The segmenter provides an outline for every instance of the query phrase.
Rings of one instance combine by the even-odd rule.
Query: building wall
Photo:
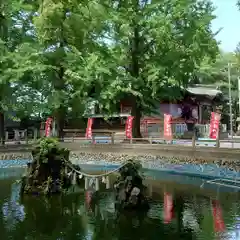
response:
[[[158,105],[157,103],[154,113],[153,113],[149,116],[143,116],[146,117],[151,117],[163,119],[164,118],[164,114],[169,114],[173,116],[175,118],[181,118],[182,113],[182,109],[183,105],[182,104],[164,103],[159,103]],[[126,103],[122,103],[121,108],[121,112],[123,113],[127,113],[131,112],[131,107]],[[197,120],[199,116],[199,110],[198,106],[191,106],[192,110],[192,113]]]

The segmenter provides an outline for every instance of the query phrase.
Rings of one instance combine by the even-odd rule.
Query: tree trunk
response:
[[[137,102],[136,98],[134,98],[132,105],[132,116],[134,116],[133,127],[133,138],[140,138],[142,137],[140,129],[141,114],[141,110]]]
[[[5,4],[3,0],[0,4],[0,39],[4,41],[6,46],[7,46],[8,36],[8,20],[5,15],[4,12]],[[0,140],[2,145],[6,144],[5,143],[5,130],[4,113],[2,109],[0,109]],[[2,90],[4,85],[0,85],[0,89]],[[4,90],[1,94],[1,95],[4,94]],[[3,53],[4,52],[0,53],[3,54]],[[4,51],[6,51],[5,49]],[[2,100],[1,98],[0,100]],[[6,5],[7,7],[7,4]]]
[[[56,109],[55,117],[56,123],[57,138],[58,137],[60,141],[63,141],[64,135],[64,130],[63,132],[65,122],[66,112],[66,107],[63,102],[61,102],[59,107],[60,108]],[[55,89],[58,91],[60,91],[65,88],[64,79],[63,80],[64,74],[64,69],[61,65],[59,72],[59,77],[55,85]]]
[[[2,112],[0,112],[0,140],[2,145],[6,144],[5,143],[5,128],[4,113]]]
[[[139,65],[140,41],[139,27],[137,22],[133,21],[133,32],[134,34],[132,39],[131,40],[131,64],[130,71],[131,75],[135,78],[139,78],[140,72]],[[136,96],[132,96],[132,115],[134,116],[133,129],[133,137],[136,138],[141,138],[140,126],[141,116],[141,111],[140,102]],[[138,11],[138,9],[139,5],[137,0],[135,7],[136,11]]]
[[[57,82],[55,84],[55,88],[57,91],[61,91],[66,88],[64,80],[65,68],[64,69],[65,48],[67,44],[64,34],[64,22],[66,19],[66,15],[67,11],[65,8],[61,26],[61,37],[60,42],[59,49],[61,53],[59,58],[62,60],[59,63],[59,69]],[[64,129],[66,115],[67,111],[67,107],[65,105],[64,100],[62,101],[61,99],[60,106],[57,110],[56,118],[57,128],[57,134],[60,141],[63,141],[64,139],[64,133],[63,129]]]
[[[64,137],[64,133],[63,129],[64,131],[65,119],[66,113],[65,108],[64,106],[60,106],[57,110],[56,117],[56,126],[57,124],[56,128],[57,136],[61,142],[62,140],[63,142]]]

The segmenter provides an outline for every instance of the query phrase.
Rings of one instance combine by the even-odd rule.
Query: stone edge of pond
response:
[[[74,164],[101,165],[106,167],[109,166],[118,165],[125,161],[130,159],[140,161],[145,169],[148,169],[173,173],[205,177],[228,178],[233,178],[240,177],[240,161],[212,160],[212,161],[201,159],[195,159],[186,156],[185,158],[181,156],[177,157],[176,156],[170,157],[153,155],[149,154],[144,154],[142,155],[136,154],[104,153],[95,153],[78,151],[70,152],[70,159]],[[26,166],[27,161],[33,158],[30,152],[15,152],[13,153],[0,153],[0,168],[5,168],[22,167]]]
[[[107,153],[98,153],[76,152],[71,152],[70,156],[70,160],[75,164],[82,165],[98,165],[105,166],[105,169],[111,166],[118,165],[130,159],[140,161],[143,166],[143,168],[153,170],[185,175],[189,175],[210,178],[216,177],[217,178],[227,178],[231,179],[240,177],[240,161],[236,161],[216,160],[211,161],[202,159],[192,159],[188,157],[184,158],[182,156],[178,157],[171,157],[151,155],[148,154],[144,155],[125,154]]]

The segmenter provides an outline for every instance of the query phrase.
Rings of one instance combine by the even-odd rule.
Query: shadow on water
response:
[[[129,239],[134,240],[162,239],[164,240],[193,239],[214,240],[216,234],[225,237],[222,239],[237,239],[238,229],[238,219],[240,215],[239,198],[238,194],[233,194],[209,193],[196,187],[188,188],[181,187],[176,183],[173,187],[165,183],[163,188],[154,187],[152,194],[151,208],[148,213],[126,212],[118,215],[114,210],[114,194],[111,192],[101,192],[96,199],[89,202],[90,195],[87,192],[83,193],[76,193],[66,196],[56,196],[49,198],[24,196],[23,200],[19,198],[19,185],[14,183],[15,177],[0,180],[0,228],[1,240],[9,239],[52,240],[72,240],[76,239],[107,240],[114,239],[125,240]],[[163,183],[159,181],[152,185],[163,185]]]

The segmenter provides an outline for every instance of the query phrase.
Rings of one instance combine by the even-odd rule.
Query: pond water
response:
[[[76,239],[93,240],[125,240],[129,239],[134,240],[155,240],[201,239],[205,240],[222,239],[232,239],[236,240],[240,239],[240,206],[239,202],[240,196],[234,189],[223,188],[205,185],[201,187],[203,180],[199,178],[194,178],[167,174],[151,171],[149,171],[145,174],[153,178],[146,181],[149,188],[149,193],[152,197],[151,208],[146,215],[128,214],[117,216],[114,210],[114,197],[113,192],[102,189],[99,197],[99,201],[92,210],[87,207],[85,194],[84,192],[76,193],[63,197],[53,197],[49,199],[38,197],[26,197],[22,200],[19,199],[19,186],[16,181],[24,170],[20,168],[0,169],[0,239],[23,240],[72,240]]]

